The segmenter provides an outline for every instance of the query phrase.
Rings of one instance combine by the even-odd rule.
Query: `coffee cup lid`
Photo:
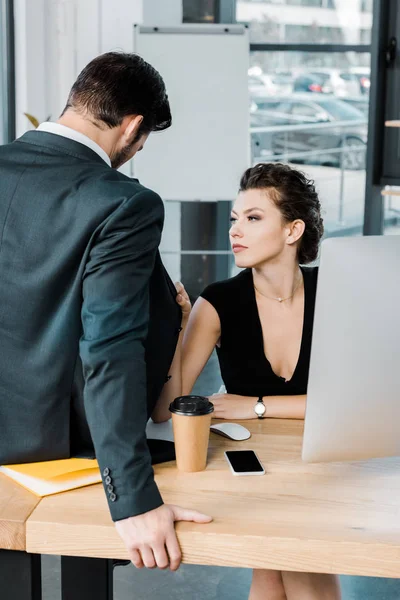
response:
[[[214,411],[214,405],[209,401],[207,397],[193,395],[179,396],[170,404],[169,409],[173,414],[188,416],[198,416],[210,414]]]

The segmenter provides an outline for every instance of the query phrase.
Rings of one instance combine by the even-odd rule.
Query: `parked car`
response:
[[[368,115],[369,107],[369,99],[367,96],[363,95],[361,96],[352,97],[348,97],[342,98],[342,100],[351,106],[353,106],[362,112],[365,117],[369,116]]]
[[[361,170],[365,168],[365,160],[367,136],[367,124],[365,116],[360,110],[331,95],[312,95],[306,93],[273,99],[265,98],[256,100],[257,108],[251,115],[251,127],[263,127],[270,128],[285,124],[285,131],[252,132],[253,155],[258,157],[290,154],[289,159],[294,162],[338,166],[342,164],[345,169]],[[350,126],[339,125],[335,128],[334,123],[350,121]],[[308,124],[312,125],[321,124],[318,128],[307,128]],[[352,126],[351,121],[362,121]],[[303,154],[313,152],[308,157]],[[298,125],[305,125],[299,129]]]
[[[303,92],[326,93],[331,93],[332,89],[325,82],[320,76],[310,73],[302,73],[295,78],[293,85],[293,92]]]
[[[276,70],[275,72],[270,74],[271,79],[276,88],[276,94],[281,95],[286,95],[293,92],[294,74],[290,71],[280,70]]]
[[[349,72],[336,69],[316,69],[315,71],[302,73],[295,79],[293,87],[294,92],[332,93],[338,97],[353,96],[360,94],[360,87],[358,77],[354,74]]]
[[[371,83],[370,80],[370,68],[366,67],[350,67],[350,71],[358,81],[360,87],[360,91],[362,95],[368,95],[369,93]]]
[[[277,88],[270,77],[266,75],[249,75],[248,80],[249,94],[251,98],[259,96],[272,95],[277,92]]]
[[[279,108],[285,98],[286,97],[281,96],[277,97],[260,97],[252,99],[250,111],[250,127],[253,128],[257,127],[268,128],[278,125],[287,125],[288,116],[286,112],[280,113]],[[252,156],[259,157],[264,154],[272,154],[272,145],[273,133],[269,131],[264,131],[251,134]]]

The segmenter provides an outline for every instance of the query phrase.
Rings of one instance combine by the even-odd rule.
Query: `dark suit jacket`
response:
[[[108,166],[94,151],[75,141],[47,132],[31,131],[12,144],[0,147],[0,464],[58,459],[95,450],[101,471],[112,518],[118,520],[154,509],[162,503],[153,475],[145,434],[145,425],[165,381],[178,339],[181,314],[175,299],[175,289],[163,267],[158,251],[164,216],[163,204],[158,195]]]

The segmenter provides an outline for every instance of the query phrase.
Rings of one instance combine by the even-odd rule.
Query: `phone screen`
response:
[[[226,456],[232,466],[233,470],[238,473],[245,473],[250,472],[259,473],[264,471],[263,467],[259,461],[256,455],[251,449],[247,451],[226,451]]]

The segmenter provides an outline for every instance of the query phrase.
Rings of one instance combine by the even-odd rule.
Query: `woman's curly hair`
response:
[[[298,249],[298,259],[300,264],[310,263],[317,259],[320,241],[324,232],[323,220],[321,214],[321,207],[318,195],[315,189],[314,181],[307,178],[304,173],[284,164],[278,163],[260,163],[245,171],[240,182],[240,192],[252,189],[261,189],[268,190],[268,194],[280,211],[285,222],[290,222],[300,218],[305,224],[305,229],[300,241]]]

